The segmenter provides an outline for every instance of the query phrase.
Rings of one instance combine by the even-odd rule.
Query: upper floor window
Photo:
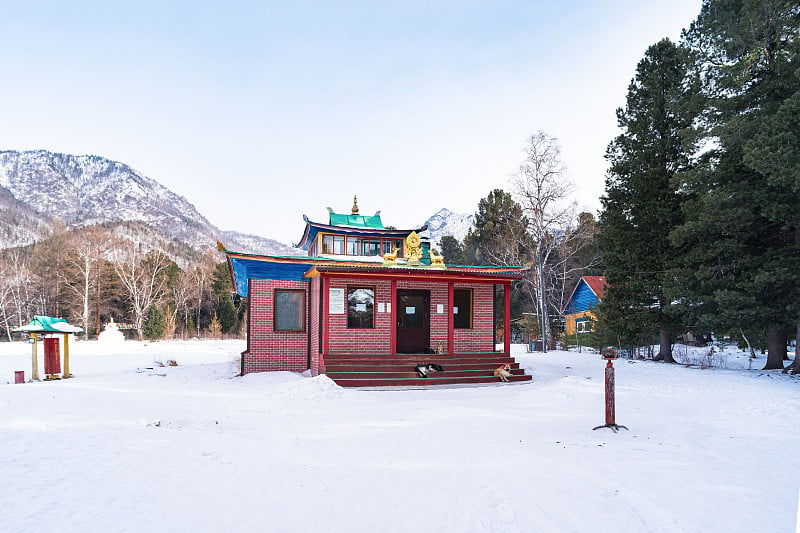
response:
[[[343,236],[327,235],[323,235],[323,254],[344,254],[344,250],[345,244]]]
[[[376,256],[391,253],[394,249],[398,249],[398,257],[403,257],[403,239],[384,239],[373,237],[357,237],[326,234],[322,234],[322,254],[333,255]]]

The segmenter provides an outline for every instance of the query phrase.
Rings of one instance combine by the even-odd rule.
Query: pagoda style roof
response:
[[[36,315],[27,325],[12,328],[12,332],[43,333],[79,333],[84,331],[81,327],[70,325],[65,319]]]
[[[361,225],[355,224],[325,224],[313,222],[304,215],[303,218],[306,223],[305,229],[300,241],[295,247],[307,251],[316,238],[317,234],[321,231],[325,233],[371,237],[405,238],[413,231],[420,232],[426,230],[427,226],[415,229],[399,230],[393,230],[385,229],[380,220],[380,215],[369,216],[353,215],[342,215],[331,213],[331,222],[345,218],[349,221],[359,223],[358,219],[364,219]]]
[[[346,226],[359,228],[378,229],[382,230],[385,229],[382,223],[379,212],[372,216],[364,216],[356,214],[338,214],[331,212],[329,216],[329,225],[334,226]]]

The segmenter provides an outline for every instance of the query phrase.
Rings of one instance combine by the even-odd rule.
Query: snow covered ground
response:
[[[527,354],[518,346],[515,355],[533,376],[533,383],[433,390],[383,391],[345,390],[323,376],[311,378],[289,373],[266,373],[235,377],[243,341],[129,342],[112,349],[90,341],[71,345],[71,368],[75,379],[14,385],[14,370],[23,370],[30,379],[30,347],[21,343],[0,343],[0,530],[7,532],[315,531],[340,532],[725,531],[795,531],[800,483],[800,379],[772,371],[742,370],[691,367],[619,360],[616,367],[617,421],[630,431],[591,430],[604,422],[603,361],[594,353]],[[176,359],[178,367],[155,367],[154,360]],[[763,357],[751,366],[761,369]]]

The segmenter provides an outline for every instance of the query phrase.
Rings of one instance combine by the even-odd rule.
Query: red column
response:
[[[607,365],[605,369],[605,390],[606,410],[605,417],[607,426],[615,426],[615,397],[614,368],[611,359],[607,359]]]
[[[390,285],[390,339],[390,355],[395,356],[396,354],[396,342],[397,320],[397,312],[396,308],[397,304],[397,281],[392,278]]]
[[[320,373],[324,373],[324,357],[328,354],[329,348],[329,279],[325,276],[321,274],[322,294],[322,311],[323,315],[322,326],[322,353],[320,356],[321,361],[320,362]]]
[[[510,355],[510,342],[511,338],[510,321],[510,282],[504,283],[504,351],[506,355]]]
[[[448,323],[448,352],[451,356],[455,354],[454,337],[454,315],[453,311],[454,307],[454,285],[451,280],[448,284],[448,305],[447,309]]]

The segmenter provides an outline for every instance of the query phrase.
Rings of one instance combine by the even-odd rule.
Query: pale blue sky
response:
[[[346,213],[356,193],[363,213],[383,210],[383,223],[412,228],[442,207],[470,214],[493,187],[508,188],[507,177],[519,167],[526,139],[539,128],[559,138],[579,204],[595,213],[604,185],[606,146],[618,132],[614,110],[625,102],[626,88],[646,48],[663,37],[675,39],[700,11],[700,0],[626,0],[559,2],[477,1],[451,2],[106,2],[3,2],[0,24],[0,149],[42,149],[75,154],[95,154],[122,161],[188,199],[217,226],[293,242],[300,240],[305,212],[312,220],[327,221],[326,205]]]

